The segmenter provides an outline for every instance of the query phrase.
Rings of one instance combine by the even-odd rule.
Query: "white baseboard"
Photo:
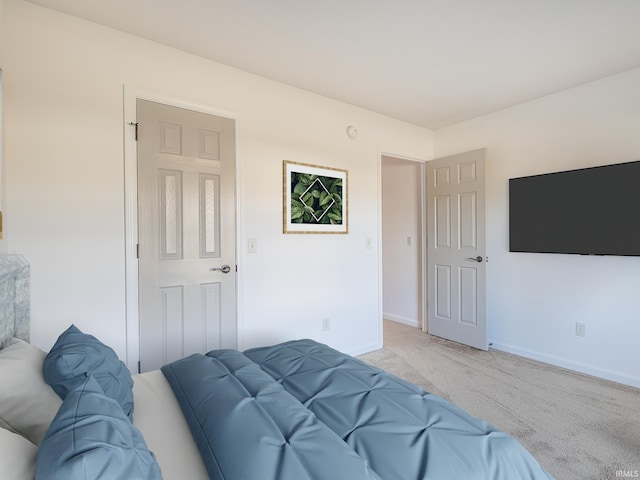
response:
[[[414,319],[410,319],[395,315],[384,313],[383,314],[383,318],[389,320],[406,325],[413,327],[420,328],[420,325],[418,321]]]
[[[633,387],[640,388],[640,377],[637,377],[618,373],[613,371],[592,366],[550,355],[494,341],[490,343],[490,348],[531,359],[563,368],[588,375],[612,381]]]
[[[344,352],[354,357],[360,355],[382,349],[383,347],[382,343],[372,343],[374,344],[362,345],[354,348]]]

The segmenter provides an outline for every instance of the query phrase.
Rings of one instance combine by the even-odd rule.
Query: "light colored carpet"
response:
[[[619,471],[640,475],[640,389],[634,388],[584,375],[498,351],[485,352],[427,335],[418,329],[385,320],[383,349],[358,357],[364,361],[394,374],[452,402],[475,416],[483,419],[519,440],[548,472],[558,480],[600,480],[625,478]]]

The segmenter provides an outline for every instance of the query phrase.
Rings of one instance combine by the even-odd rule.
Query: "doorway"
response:
[[[430,334],[484,350],[488,349],[486,313],[486,264],[485,223],[485,150],[481,149],[422,162],[383,154],[381,158],[382,224],[383,318],[420,328]]]
[[[383,318],[425,330],[424,319],[426,310],[425,293],[426,287],[424,270],[426,258],[425,246],[424,162],[383,154],[381,158],[382,224]]]

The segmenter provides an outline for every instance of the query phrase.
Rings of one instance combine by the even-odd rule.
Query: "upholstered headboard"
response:
[[[3,348],[14,336],[28,342],[30,338],[30,267],[23,255],[15,254],[0,255],[0,348]]]

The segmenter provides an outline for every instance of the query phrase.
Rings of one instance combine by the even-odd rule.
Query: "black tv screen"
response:
[[[509,243],[511,252],[563,253],[568,254],[640,256],[640,161],[509,179]]]

